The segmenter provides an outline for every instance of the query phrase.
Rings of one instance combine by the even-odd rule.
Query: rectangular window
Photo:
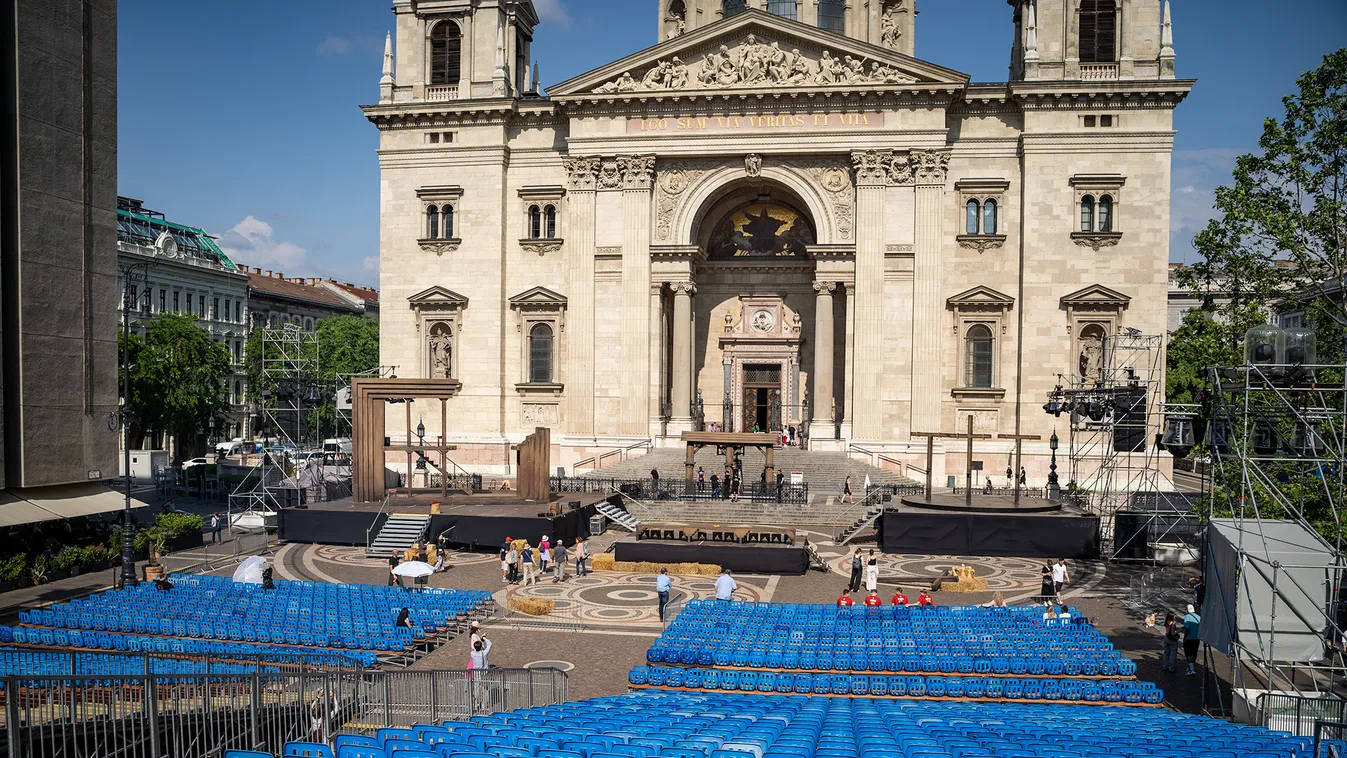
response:
[[[213,318],[216,320],[221,320],[220,310],[219,306],[220,302],[218,297],[213,299],[212,304],[212,309],[211,313]]]
[[[194,313],[194,295],[191,293],[187,293],[186,298],[186,312],[190,314]]]
[[[180,292],[176,291],[173,294],[173,312],[180,312]]]
[[[241,301],[234,301],[234,319],[235,323],[242,323],[241,318]]]
[[[426,139],[427,143],[432,144],[438,144],[440,141],[440,134],[435,132],[431,132],[426,135]]]
[[[1114,126],[1114,117],[1111,115],[1100,115],[1100,127],[1110,127]]]
[[[159,293],[159,312],[163,313],[166,309],[166,290],[160,288]]]
[[[1096,127],[1096,116],[1092,115],[1087,115],[1083,117],[1083,123],[1085,127]]]
[[[206,308],[207,307],[205,295],[201,295],[198,299],[198,313],[199,317],[204,319],[207,315]]]

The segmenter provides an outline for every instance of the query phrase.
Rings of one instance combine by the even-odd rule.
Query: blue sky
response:
[[[357,107],[377,100],[383,38],[393,21],[388,0],[234,0],[224,3],[172,0],[120,0],[119,190],[178,221],[206,228],[242,262],[299,275],[329,276],[364,283],[377,284],[378,206],[377,133]],[[1263,117],[1280,114],[1280,98],[1294,89],[1294,78],[1347,41],[1347,4],[1341,0],[1300,0],[1279,4],[1258,0],[1172,0],[1178,75],[1200,81],[1177,111],[1171,258],[1191,259],[1191,238],[1209,217],[1213,188],[1227,180],[1236,155],[1254,150]],[[544,19],[533,45],[544,85],[558,82],[655,43],[656,0],[534,0]],[[1011,35],[1010,9],[1003,0],[923,0],[916,34],[917,56],[967,73],[976,81],[1004,81]]]

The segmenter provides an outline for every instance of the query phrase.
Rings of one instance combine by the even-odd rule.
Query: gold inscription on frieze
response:
[[[733,130],[763,132],[780,132],[819,131],[872,127],[881,127],[884,123],[884,114],[880,112],[864,113],[801,114],[647,118],[628,119],[628,133],[672,133],[694,131],[712,131]]]

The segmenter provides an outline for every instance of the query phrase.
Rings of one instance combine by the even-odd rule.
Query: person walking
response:
[[[1046,561],[1041,570],[1041,585],[1040,594],[1037,599],[1041,601],[1046,602],[1055,597],[1056,593],[1053,576],[1053,565],[1050,561]]]
[[[1064,558],[1059,558],[1058,562],[1052,566],[1052,576],[1054,588],[1054,597],[1060,602],[1063,588],[1070,583],[1070,578]]]
[[[718,601],[731,601],[733,598],[733,593],[737,588],[737,584],[733,578],[730,569],[726,568],[715,582],[715,596]]]
[[[669,601],[672,581],[668,574],[668,568],[661,568],[660,573],[657,577],[656,582],[656,589],[658,597],[658,608],[659,618],[662,623],[665,619],[665,610]]]
[[[776,496],[776,501],[779,505],[782,501],[782,495],[784,475],[779,469],[775,474]]]
[[[582,577],[588,576],[585,562],[588,557],[587,547],[582,537],[577,537],[574,546],[574,555],[576,563],[577,576]]]
[[[652,484],[652,489],[657,493],[659,490],[659,479],[660,477],[657,468],[653,467],[650,472],[650,477]]]
[[[869,554],[865,571],[865,586],[868,591],[873,592],[877,591],[879,571],[878,563],[878,559],[873,549],[871,549]]]
[[[864,562],[862,557],[860,548],[856,548],[853,554],[851,562],[851,574],[848,589],[849,593],[858,591],[861,585],[864,569]]]
[[[395,584],[400,587],[404,586],[400,576],[394,572],[400,562],[398,554],[396,549],[392,550],[388,560],[389,574],[388,586],[392,586]]]
[[[1194,605],[1189,604],[1185,615],[1182,620],[1184,635],[1183,647],[1187,665],[1185,675],[1190,676],[1197,675],[1196,662],[1200,644],[1198,633],[1200,628],[1201,618]]]
[[[557,583],[565,581],[565,572],[568,556],[566,548],[563,542],[559,539],[555,547],[552,552],[554,574],[553,583]]]
[[[854,498],[852,494],[851,483],[851,476],[846,476],[844,483],[842,497],[842,504],[854,504]]]
[[[536,567],[535,560],[537,555],[535,549],[525,540],[520,561],[523,570],[524,582],[524,586],[528,586],[533,584],[536,578]]]
[[[509,568],[508,555],[511,549],[512,539],[507,536],[504,543],[500,546],[499,555],[500,565],[502,573],[502,582],[507,584],[510,582],[509,573]]]
[[[1162,660],[1162,671],[1170,673],[1177,673],[1177,652],[1181,640],[1180,625],[1177,616],[1172,612],[1167,612],[1164,623],[1164,636]]]
[[[212,513],[210,521],[210,529],[212,536],[212,544],[218,544],[221,542],[222,523],[219,513]]]
[[[712,492],[711,493],[711,497],[715,499],[719,499],[721,495],[721,482],[719,477],[717,474],[713,473],[710,480]]]
[[[1027,474],[1026,470],[1022,467],[1019,472],[1018,483],[1021,488],[1025,487],[1027,484]]]
[[[506,558],[509,569],[508,572],[508,579],[511,584],[517,583],[520,579],[520,551],[516,542],[511,542]]]
[[[551,556],[550,543],[547,535],[543,535],[540,541],[539,548],[539,556],[540,560],[539,567],[539,578],[546,574]]]

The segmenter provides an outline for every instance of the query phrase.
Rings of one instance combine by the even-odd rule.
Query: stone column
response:
[[[622,283],[623,345],[622,359],[623,397],[620,428],[623,434],[644,436],[649,433],[650,381],[650,319],[649,291],[651,280],[651,192],[655,161],[654,156],[624,156],[617,159],[622,178],[624,226]]]
[[[817,294],[815,308],[813,388],[811,397],[813,434],[830,439],[834,433],[834,391],[833,372],[835,360],[834,343],[833,293],[836,287],[835,281],[817,281],[812,285]]]
[[[876,440],[882,437],[883,332],[884,242],[883,218],[885,194],[894,157],[892,151],[861,151],[852,154],[856,177],[855,333],[854,400],[857,407],[865,410],[853,417],[853,437],[862,440]]]
[[[949,159],[949,151],[912,151],[910,161],[915,189],[915,219],[912,377],[912,432],[940,432],[944,357],[941,348],[947,317],[942,295],[943,288],[942,233],[942,202]]]
[[[670,289],[673,294],[673,344],[671,402],[672,407],[669,433],[674,434],[691,429],[692,369],[692,311],[691,298],[697,289],[692,282],[677,282],[670,285]]]
[[[853,410],[855,403],[855,336],[854,332],[855,316],[855,280],[844,284],[845,299],[844,346],[845,351],[843,385],[841,408],[842,420],[840,426],[840,437],[850,440],[853,436],[852,431]]]
[[[566,250],[568,279],[566,373],[565,379],[566,413],[565,429],[572,435],[594,435],[594,406],[595,254],[596,178],[599,166],[599,159],[579,157],[564,160],[569,190],[566,201]]]
[[[661,435],[662,403],[664,396],[664,367],[666,336],[664,329],[663,306],[663,283],[651,283],[649,290],[650,350],[650,364],[649,433],[652,437]]]

